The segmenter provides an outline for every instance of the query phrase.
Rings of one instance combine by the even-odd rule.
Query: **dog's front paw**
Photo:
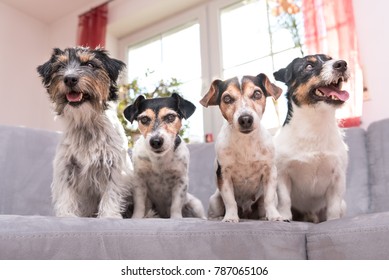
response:
[[[238,223],[239,221],[239,217],[237,216],[225,216],[222,221],[223,222],[234,223]]]
[[[123,218],[121,214],[119,213],[99,213],[97,217],[100,218],[106,218],[117,219],[121,219]]]
[[[78,215],[74,213],[68,212],[57,212],[56,215],[58,217],[79,217],[82,215]]]
[[[288,210],[279,210],[280,214],[284,219],[282,220],[287,221],[291,221],[292,219],[292,213],[290,209],[286,209]]]
[[[138,214],[134,213],[131,217],[131,219],[140,219],[144,218],[144,215],[142,214]]]
[[[267,215],[266,220],[271,221],[283,221],[288,222],[290,221],[286,218],[280,215],[277,215],[273,216],[268,216]]]
[[[170,218],[173,219],[182,219],[183,218],[181,213],[172,213]]]
[[[270,209],[266,209],[266,220],[271,221],[283,221],[287,220],[276,208],[270,207],[268,208]]]

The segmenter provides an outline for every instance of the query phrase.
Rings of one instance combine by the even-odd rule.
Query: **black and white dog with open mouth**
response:
[[[278,208],[282,216],[290,219],[308,221],[316,223],[342,217],[346,209],[346,204],[343,198],[346,187],[346,172],[348,161],[348,149],[343,140],[343,136],[335,116],[336,109],[342,106],[349,97],[349,93],[342,89],[343,83],[349,79],[349,73],[346,61],[334,59],[326,55],[318,54],[295,59],[286,67],[274,73],[275,79],[286,84],[288,88],[286,94],[288,105],[288,112],[284,125],[275,137],[276,155],[276,161],[278,172],[278,187],[277,191],[279,201]]]

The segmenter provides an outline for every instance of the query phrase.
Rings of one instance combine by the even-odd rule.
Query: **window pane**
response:
[[[291,33],[286,29],[279,29],[275,31],[273,31],[272,36],[273,43],[272,48],[273,46],[273,52],[278,52],[295,47],[295,43],[294,42]]]
[[[161,79],[166,81],[175,78],[182,84],[179,89],[179,92],[196,106],[196,110],[194,114],[188,121],[183,122],[189,124],[185,137],[189,137],[191,141],[203,141],[203,116],[202,107],[198,105],[201,98],[201,87],[202,83],[201,64],[200,41],[200,33],[199,24],[195,23],[187,27],[161,35],[147,42],[131,47],[128,53],[128,74],[129,80],[138,79],[139,86],[146,89],[149,92],[153,91],[158,83]]]
[[[160,73],[162,65],[161,64],[161,40],[155,40],[143,45],[130,48],[128,54],[128,67],[127,65],[128,76],[130,80],[137,79],[143,79],[146,73],[150,71],[156,73]]]
[[[169,78],[174,77],[178,79],[182,82],[184,82],[201,77],[201,65],[199,62],[201,61],[200,52],[200,44],[199,23],[185,29],[162,38],[162,60],[164,69],[164,73],[165,78]]]
[[[227,69],[224,72],[224,78],[227,79],[235,76],[239,76],[248,75],[255,76],[259,74],[260,73],[264,73],[269,77],[272,79],[273,70],[272,59],[270,56],[264,58],[253,61],[249,63],[243,64],[239,66],[233,68]]]
[[[255,1],[244,5],[234,6],[223,9],[221,13],[221,28],[223,60],[223,67],[226,69],[263,57],[270,54],[270,40],[267,14],[266,1]]]
[[[189,128],[186,135],[183,136],[188,138],[193,142],[204,142],[203,114],[202,106],[198,103],[201,98],[199,94],[201,92],[202,80],[203,79],[199,78],[183,84],[180,86],[180,91],[187,100],[193,103],[197,107],[194,113],[188,120],[184,120],[183,123],[189,123]]]
[[[269,5],[269,17],[270,27],[272,35],[272,49],[273,53],[275,53],[286,50],[291,48],[295,48],[299,44],[303,44],[302,38],[304,38],[303,29],[303,22],[302,13],[300,12],[290,14],[283,12],[274,12],[282,6],[279,1],[271,1],[267,0]],[[301,8],[301,0],[296,0],[292,1],[287,2],[291,4],[295,4]]]
[[[278,53],[273,56],[274,62],[274,69],[277,70],[285,67],[290,63],[291,63],[293,59],[297,57],[301,57],[301,52],[299,48],[295,48],[282,52]]]

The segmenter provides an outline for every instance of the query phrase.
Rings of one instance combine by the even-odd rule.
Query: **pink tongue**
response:
[[[82,93],[76,92],[70,92],[66,94],[66,97],[69,102],[78,102],[80,101],[82,97]]]
[[[319,89],[324,95],[328,97],[332,96],[336,96],[339,100],[344,101],[348,100],[349,98],[349,94],[347,91],[341,90],[340,90],[334,86],[330,86],[326,87],[320,87]]]

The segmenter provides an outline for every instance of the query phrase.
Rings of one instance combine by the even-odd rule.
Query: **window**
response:
[[[143,87],[153,90],[157,82],[161,80],[168,80],[175,77],[181,84],[179,91],[186,99],[197,105],[201,97],[202,76],[201,71],[199,23],[195,22],[171,31],[161,34],[146,41],[129,47],[128,52],[128,76],[129,80],[138,79],[139,84]],[[190,119],[186,121],[189,127],[187,136],[193,141],[202,141],[203,137],[203,119],[202,108],[196,105],[197,109]]]
[[[161,79],[176,78],[183,83],[180,91],[184,97],[193,102],[197,108],[196,113],[188,120],[190,128],[189,135],[191,142],[204,141],[204,135],[210,133],[217,135],[223,122],[219,109],[212,106],[203,110],[199,101],[209,88],[213,79],[218,78],[226,79],[235,76],[265,74],[274,82],[273,72],[287,65],[294,57],[301,56],[302,50],[296,42],[292,32],[279,21],[284,18],[271,14],[278,2],[269,0],[214,0],[136,33],[122,39],[120,44],[127,49],[128,73],[129,80],[137,78],[145,85],[151,85]],[[276,103],[268,97],[266,109],[263,119],[266,128],[270,129],[279,127],[286,118],[287,106],[285,98],[283,94]],[[303,38],[302,31],[299,24],[297,34]],[[302,19],[297,15],[296,20],[302,23]],[[285,88],[281,82],[278,86]],[[300,4],[302,0],[294,0]],[[145,72],[150,74],[145,78]]]

